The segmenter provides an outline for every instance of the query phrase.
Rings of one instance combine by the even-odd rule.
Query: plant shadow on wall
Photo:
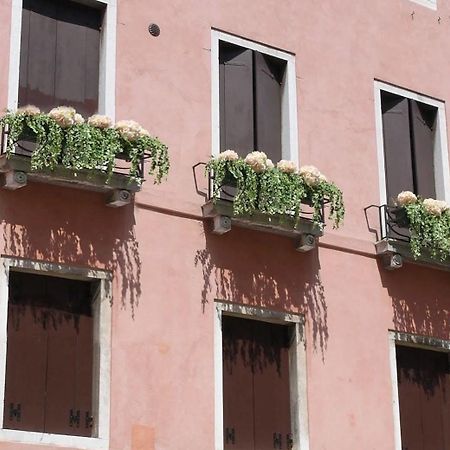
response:
[[[86,191],[45,185],[36,183],[19,190],[11,192],[0,191],[0,212],[2,220],[3,234],[2,254],[10,256],[63,264],[96,268],[111,271],[113,275],[113,291],[120,295],[123,310],[129,307],[133,318],[141,293],[141,263],[138,244],[135,234],[135,221],[132,204],[118,209],[105,207],[103,195]]]
[[[393,314],[393,323],[395,330],[408,333],[430,336],[446,340],[450,339],[450,321],[449,317],[450,309],[450,280],[448,272],[443,271],[412,264],[405,264],[403,268],[393,271],[386,271],[382,266],[382,262],[378,262],[383,287],[386,288],[392,300]]]
[[[294,251],[293,240],[265,233],[237,228],[222,236],[212,235],[209,230],[209,224],[205,224],[206,249],[196,251],[195,266],[201,267],[203,278],[203,286],[201,296],[202,308],[216,299],[281,311],[290,311],[305,314],[311,327],[314,349],[320,351],[324,357],[328,339],[327,310],[324,289],[320,277],[320,268],[317,249],[304,254]]]

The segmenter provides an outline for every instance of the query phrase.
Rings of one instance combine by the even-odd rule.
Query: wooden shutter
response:
[[[276,162],[282,159],[281,142],[281,129],[282,125],[281,108],[282,83],[286,66],[285,62],[261,53],[254,51],[254,58],[255,86],[255,121],[256,129],[255,146],[257,150],[265,152],[269,158]]]
[[[381,91],[383,133],[384,143],[387,201],[390,205],[400,192],[405,190],[414,191],[413,172],[411,145],[409,122],[409,104],[408,99],[389,93]]]
[[[253,401],[253,327],[254,321],[225,316],[222,320],[223,346],[223,394],[224,416],[224,449],[247,450],[254,448],[253,418],[254,414]]]
[[[289,379],[289,339],[287,326],[256,322],[254,329],[254,337],[256,361],[254,373],[254,386],[255,442],[255,448],[259,450],[286,449],[291,448],[290,392]]]
[[[402,442],[402,447],[411,450],[427,450],[446,449],[450,448],[450,399],[448,395],[450,386],[450,375],[448,354],[446,353],[401,346],[396,347],[397,358],[398,386]]]
[[[289,376],[289,327],[251,320],[224,316],[223,321],[223,389],[224,413],[224,444],[226,449],[246,450],[250,449],[267,450],[275,448],[289,448],[291,436]],[[230,439],[234,435],[235,440]]]
[[[434,168],[434,144],[437,113],[437,108],[418,102],[410,100],[410,105],[411,123],[413,143],[413,156],[416,185],[416,193],[425,198],[435,198],[436,194]]]
[[[35,288],[39,286],[39,280],[34,280],[29,284],[21,284],[23,278],[22,274],[11,272],[10,277],[7,334],[7,352],[4,409],[4,428],[31,431],[43,431],[45,420],[45,396],[47,349],[47,334],[45,326],[45,309],[36,301]]]
[[[22,36],[19,89],[19,104],[33,103],[45,110],[61,105],[74,106],[80,113],[86,116],[96,112],[98,105],[100,30],[103,11],[67,0],[24,0],[22,25],[23,29]]]
[[[19,85],[19,105],[34,104],[46,110],[56,106],[54,97],[56,64],[55,57],[57,27],[56,10],[57,2],[46,0],[24,0],[23,7],[21,49]]]
[[[253,80],[252,51],[241,47],[221,42],[219,48],[219,62],[220,78],[219,82],[220,92],[220,150],[233,149],[243,156],[254,149],[254,126],[253,103]]]
[[[91,418],[92,412],[93,348],[93,323],[91,303],[90,283],[47,276],[12,272],[10,279],[10,299],[8,328],[7,378],[4,409],[5,427],[17,429],[59,434],[92,436]],[[17,410],[17,404],[21,404],[22,421],[17,421],[15,417],[10,418],[10,402]]]

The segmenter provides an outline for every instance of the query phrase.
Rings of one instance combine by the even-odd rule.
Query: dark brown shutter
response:
[[[55,106],[54,92],[55,88],[55,57],[57,24],[56,17],[56,2],[48,0],[24,0],[23,7],[21,50],[19,86],[19,105],[34,104],[45,110]]]
[[[6,380],[5,387],[4,412],[4,427],[10,429],[16,429],[28,431],[43,431],[45,420],[45,396],[47,349],[47,338],[43,320],[43,312],[41,308],[33,306],[31,298],[27,299],[24,295],[15,295],[10,292],[8,311]]]
[[[255,94],[255,101],[256,149],[265,152],[269,158],[276,162],[282,159],[281,146],[281,105],[282,83],[286,66],[285,62],[258,52],[254,52]]]
[[[252,449],[265,450],[276,448],[287,448],[291,437],[289,377],[289,327],[252,320],[223,316],[223,390],[224,412],[224,448],[244,450]]]
[[[10,428],[60,434],[92,436],[92,413],[93,353],[93,324],[90,283],[47,276],[12,272],[10,279],[10,299],[8,325],[7,382],[6,382],[4,415],[6,427]],[[19,403],[23,420],[17,421],[14,414],[11,419],[11,403],[15,412]]]
[[[253,392],[253,361],[254,357],[253,350],[253,321],[224,316],[222,322],[223,344],[223,389],[224,421],[224,449],[245,450],[254,449],[254,441],[253,422],[254,412],[253,403],[254,399]]]
[[[56,2],[52,0],[25,0],[24,5],[23,27],[21,57],[19,104],[32,103],[46,110],[59,105],[73,106],[82,114],[86,116],[96,112],[98,105],[99,62],[100,31],[103,11],[67,0]]]
[[[411,450],[427,450],[446,449],[450,448],[450,399],[448,395],[450,386],[450,375],[448,354],[446,353],[401,346],[396,347],[397,358],[398,386],[402,442],[402,447]]]
[[[410,109],[413,144],[413,156],[416,186],[416,193],[425,198],[436,198],[436,194],[434,168],[434,146],[437,112],[437,108],[418,102],[410,100]]]
[[[387,198],[388,203],[392,204],[394,200],[401,191],[407,190],[414,191],[413,171],[409,122],[409,106],[408,99],[386,92],[381,92],[384,146],[385,160],[385,167]]]
[[[252,50],[225,43],[220,43],[219,52],[219,61],[220,79],[219,83],[220,91],[220,145],[221,151],[228,149],[235,149],[241,156],[245,156],[248,152],[254,150],[253,86]]]

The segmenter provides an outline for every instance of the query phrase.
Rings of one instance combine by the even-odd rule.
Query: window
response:
[[[437,9],[437,0],[410,0],[418,4],[429,8],[435,10]]]
[[[264,151],[275,163],[281,159],[290,159],[298,162],[297,133],[297,121],[295,57],[291,54],[217,31],[213,31],[212,56],[213,138],[213,155],[227,149],[234,149],[240,156],[244,156],[249,152],[255,150]]]
[[[0,341],[7,343],[0,348],[0,355],[4,358],[0,373],[0,382],[2,382],[3,412],[1,419],[0,440],[63,445],[73,448],[107,448],[109,436],[109,387],[110,331],[109,278],[105,272],[70,268],[10,259],[5,261],[7,283],[0,299],[0,304],[7,318],[5,322],[4,337]]]
[[[82,115],[87,116],[98,111],[114,118],[115,100],[115,61],[116,17],[117,13],[116,0],[12,0],[12,25],[11,29],[8,101],[8,108],[13,110],[28,103],[35,104],[45,111],[55,106],[66,105],[75,107]]]
[[[411,450],[436,449],[450,449],[450,424],[449,420],[450,414],[450,371],[449,356],[447,352],[397,345],[396,350],[397,378],[401,433],[401,448]]]
[[[392,205],[400,192],[406,190],[411,191],[425,198],[449,199],[448,185],[448,165],[447,144],[444,103],[380,82],[375,82],[375,96],[376,100],[381,194],[381,201]]]
[[[68,0],[23,0],[21,49],[20,53],[19,106],[34,104],[45,110],[61,105],[70,105],[76,108],[82,115],[87,116],[96,112],[98,108],[100,41],[100,33],[103,13],[101,9],[94,8]]]
[[[287,449],[294,448],[300,450],[308,449],[308,437],[306,391],[306,368],[304,343],[299,316],[273,312],[262,309],[217,302],[217,319],[216,350],[221,362],[216,371],[216,381],[218,385],[216,403],[216,449],[254,449]]]

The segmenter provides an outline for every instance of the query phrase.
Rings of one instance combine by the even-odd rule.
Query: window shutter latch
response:
[[[18,403],[17,406],[13,403],[10,403],[9,408],[9,419],[11,422],[14,418],[17,422],[20,422],[21,420],[21,403]]]
[[[235,429],[226,427],[225,432],[225,442],[226,444],[230,444],[230,442],[233,446],[235,443]]]
[[[72,427],[76,426],[78,429],[80,425],[80,410],[76,410],[70,409],[69,414],[69,426]]]

